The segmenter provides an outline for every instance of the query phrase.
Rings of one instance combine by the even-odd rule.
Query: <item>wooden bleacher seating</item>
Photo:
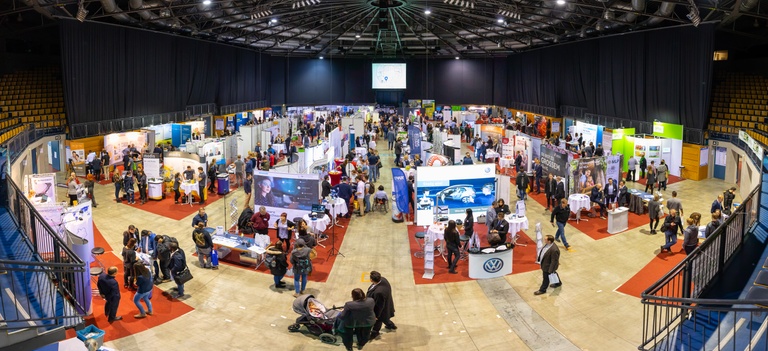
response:
[[[712,93],[710,114],[708,122],[708,129],[714,132],[735,134],[742,130],[764,145],[768,145],[768,93],[768,78],[759,76],[736,73],[724,73],[718,72],[715,76],[716,85]]]

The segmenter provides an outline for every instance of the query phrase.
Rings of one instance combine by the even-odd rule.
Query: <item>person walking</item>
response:
[[[448,252],[447,257],[449,271],[448,272],[452,274],[456,274],[457,273],[455,269],[460,257],[460,253],[459,249],[460,243],[459,233],[456,227],[456,223],[454,220],[450,220],[448,224],[444,230],[444,236],[446,247]]]
[[[253,181],[252,174],[248,173],[246,173],[244,182],[243,183],[243,189],[245,193],[245,203],[244,207],[250,207],[250,204],[251,194],[253,190]]]
[[[388,146],[388,150],[393,150],[394,145],[396,136],[395,132],[393,128],[391,128],[387,131],[386,138],[387,136]]]
[[[369,278],[372,283],[368,289],[368,295],[375,301],[374,312],[376,320],[371,331],[370,340],[379,337],[382,324],[389,330],[396,330],[397,326],[391,321],[395,314],[394,302],[393,302],[391,286],[387,279],[381,276],[379,272],[371,270]]]
[[[295,247],[291,254],[290,260],[294,275],[294,288],[295,292],[292,296],[297,297],[305,291],[307,283],[307,276],[312,270],[312,263],[310,257],[309,257],[311,250],[302,238],[295,241]]]
[[[699,229],[695,222],[694,218],[686,218],[686,224],[687,226],[684,230],[683,249],[688,256],[698,245],[698,237]]]
[[[180,189],[181,181],[182,183],[181,175],[178,171],[174,176],[173,186],[174,196],[174,202],[175,204],[179,204],[179,199],[181,196]]]
[[[374,312],[375,302],[371,297],[366,297],[365,293],[359,288],[354,288],[351,293],[352,301],[346,302],[340,315],[341,324],[338,328],[341,332],[342,341],[347,351],[352,350],[353,337],[356,336],[359,350],[363,348],[368,341],[371,334],[371,329],[377,319]]]
[[[104,313],[107,317],[109,323],[122,319],[122,316],[116,316],[120,301],[121,295],[118,283],[115,278],[118,272],[118,268],[114,266],[110,266],[107,271],[100,275],[97,282],[97,288],[101,297],[106,300],[104,308]]]
[[[565,198],[565,186],[561,176],[557,176],[557,185],[555,195],[555,200],[556,200],[555,204],[557,204],[561,202],[561,200]]]
[[[133,300],[139,311],[139,314],[133,316],[138,319],[147,317],[145,315],[153,315],[153,307],[150,298],[153,288],[153,284],[151,272],[142,264],[136,264],[134,268],[138,288]],[[146,313],[141,303],[142,299],[147,307]]]
[[[656,171],[658,186],[658,190],[660,191],[663,189],[665,192],[668,179],[668,175],[669,171],[668,167],[666,164],[664,159],[662,159],[659,166],[657,168],[656,166]]]
[[[641,153],[641,156],[639,161],[640,173],[641,171],[640,178],[643,179],[644,179],[646,175],[647,163],[647,161],[645,157],[645,153]]]
[[[170,281],[170,277],[169,264],[171,252],[170,251],[167,240],[167,237],[163,235],[155,235],[155,255],[158,261],[158,268],[155,273],[155,277],[156,281],[160,282],[166,282]]]
[[[567,199],[561,199],[559,206],[555,207],[551,214],[550,218],[550,222],[553,226],[557,225],[557,231],[554,239],[559,242],[561,241],[565,247],[569,252],[571,250],[570,246],[567,241],[564,230],[566,224],[570,215],[570,209]]]
[[[169,242],[169,248],[171,252],[171,257],[169,263],[169,268],[171,275],[173,279],[181,274],[187,267],[185,254],[183,250],[179,247],[177,242]],[[172,294],[171,297],[177,299],[185,296],[184,285],[177,282],[176,290],[176,294]]]
[[[648,207],[650,222],[650,234],[656,234],[656,229],[658,225],[660,216],[659,214],[660,210],[660,205],[659,198],[658,194],[653,195],[653,199],[648,202]]]
[[[559,266],[560,250],[554,243],[555,239],[552,235],[546,235],[546,245],[539,251],[538,260],[540,262],[543,278],[540,288],[534,292],[534,295],[540,295],[545,294],[548,287],[550,287],[550,274],[556,273]],[[563,284],[560,282],[552,285],[553,288],[557,288]]]
[[[135,204],[134,185],[135,180],[133,176],[133,171],[128,171],[123,179],[123,186],[126,193],[127,199],[128,204]]]
[[[647,172],[646,185],[644,190],[647,194],[649,189],[651,190],[651,194],[653,193],[655,182],[656,184],[656,177],[655,168],[651,165],[647,167]]]
[[[660,246],[661,252],[668,251],[671,253],[671,246],[677,243],[677,233],[679,229],[680,234],[684,234],[684,229],[681,222],[680,218],[675,210],[670,210],[669,214],[662,225],[662,230],[665,235],[665,245]]]
[[[244,163],[241,159],[241,155],[237,155],[237,159],[234,163],[235,165],[235,169],[236,183],[238,186],[242,186],[244,181]]]
[[[529,180],[527,176],[524,171],[519,171],[516,177],[517,195],[520,200],[527,200],[527,188],[529,184]]]
[[[274,279],[275,288],[286,288],[287,286],[282,280],[287,271],[288,263],[284,247],[282,241],[277,241],[274,245],[267,248],[266,250],[267,258],[265,261]]]
[[[677,193],[676,191],[672,191],[672,198],[670,198],[667,202],[667,208],[670,210],[674,209],[682,217],[684,216],[683,209],[681,201],[677,198]]]
[[[199,222],[194,230],[193,229],[192,238],[196,246],[196,250],[201,268],[216,268],[212,265],[211,258],[211,253],[213,246],[212,239],[209,233],[205,229],[204,231],[205,225],[203,222]]]

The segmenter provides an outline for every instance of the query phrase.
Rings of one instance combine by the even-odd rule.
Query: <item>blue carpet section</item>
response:
[[[24,312],[32,318],[43,318],[67,316],[73,315],[71,305],[65,303],[63,298],[59,293],[51,294],[52,284],[47,274],[42,272],[30,272],[15,271],[0,275],[0,298],[2,302],[2,311],[3,319],[7,321],[25,320]],[[36,262],[39,261],[34,253],[32,248],[18,229],[7,209],[0,207],[0,259]],[[28,322],[7,322],[10,328],[41,327],[41,331],[61,326],[63,320],[51,320],[37,321],[32,324]],[[15,300],[10,295],[5,289],[9,289]]]

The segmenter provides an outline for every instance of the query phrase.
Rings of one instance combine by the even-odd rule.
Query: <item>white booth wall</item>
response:
[[[718,146],[726,149],[726,169],[724,182],[728,184],[739,184],[738,189],[739,195],[744,199],[757,186],[761,183],[761,173],[759,169],[755,167],[744,150],[728,142],[717,141],[713,141],[709,149],[709,165],[715,165],[715,151]],[[740,175],[740,179],[737,179],[739,157],[742,164]],[[712,179],[714,167],[710,166],[708,169],[708,176]],[[724,186],[722,190],[725,191],[727,187]]]
[[[61,135],[57,135],[45,137],[27,146],[23,152],[19,156],[16,163],[12,164],[10,170],[11,179],[19,186],[22,185],[24,175],[29,175],[33,174],[32,157],[32,149],[36,149],[37,165],[37,173],[50,173],[55,172],[54,167],[49,161],[49,157],[48,142],[59,140],[59,162],[58,169],[63,171],[66,170],[66,158],[64,153],[65,147],[64,143],[65,135]]]

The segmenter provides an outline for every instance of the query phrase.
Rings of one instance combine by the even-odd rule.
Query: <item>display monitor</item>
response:
[[[372,89],[406,89],[406,64],[402,63],[372,63]]]

